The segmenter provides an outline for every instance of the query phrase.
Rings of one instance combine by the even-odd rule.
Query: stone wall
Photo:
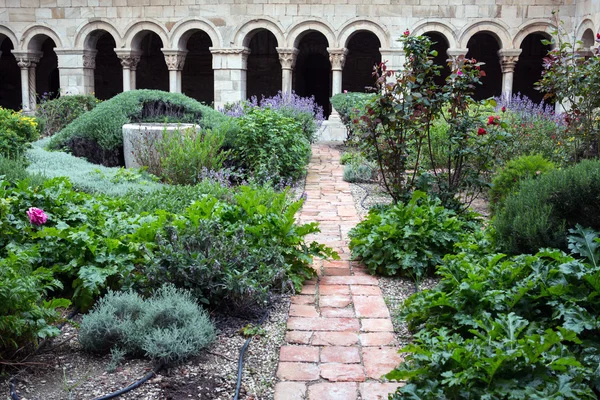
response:
[[[348,44],[355,33],[365,31],[373,33],[380,42],[380,58],[387,61],[391,68],[401,67],[403,55],[396,40],[407,28],[418,34],[437,32],[445,37],[451,54],[465,54],[471,36],[485,31],[495,38],[502,53],[498,57],[517,57],[522,41],[531,33],[548,33],[552,30],[550,16],[557,7],[569,30],[581,35],[589,28],[595,33],[600,23],[600,0],[302,0],[255,0],[250,4],[244,0],[0,0],[0,39],[11,40],[15,60],[21,69],[22,98],[26,99],[25,91],[35,90],[27,82],[35,70],[43,44],[50,39],[54,44],[57,57],[61,91],[65,93],[89,93],[94,91],[97,44],[99,36],[109,34],[115,42],[117,55],[123,64],[121,90],[133,89],[139,80],[147,80],[148,71],[142,70],[142,77],[136,76],[139,60],[147,56],[143,52],[144,38],[151,33],[160,44],[168,69],[168,83],[161,83],[172,91],[180,91],[188,40],[195,32],[204,31],[212,44],[210,49],[213,74],[203,72],[200,76],[211,77],[215,105],[246,98],[248,48],[254,34],[265,28],[276,40],[282,70],[277,76],[284,91],[292,89],[296,54],[303,36],[312,31],[320,32],[326,40],[330,57],[338,57],[338,70],[332,65],[332,94],[342,89],[341,73]],[[34,102],[24,102],[24,107],[35,107]],[[120,71],[112,71],[108,76],[116,76]],[[503,82],[503,89],[511,83]]]

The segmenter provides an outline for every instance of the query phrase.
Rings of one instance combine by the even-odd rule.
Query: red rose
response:
[[[501,109],[501,110],[504,114],[506,112],[506,108],[504,105]]]
[[[409,36],[410,35],[410,31],[408,29],[404,32],[404,36]]]
[[[483,128],[479,128],[477,132],[477,135],[481,136],[487,134],[487,131]]]

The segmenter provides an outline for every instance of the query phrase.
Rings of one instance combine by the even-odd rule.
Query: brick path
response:
[[[342,167],[339,163],[339,151],[325,144],[315,144],[313,148],[313,155],[309,167],[306,185],[307,200],[298,219],[302,223],[319,221],[321,233],[310,238],[334,248],[340,255],[341,261],[315,261],[320,276],[317,280],[307,281],[301,293],[292,298],[287,325],[286,342],[281,348],[275,392],[275,400],[353,400],[357,399],[368,400],[387,399],[387,394],[395,391],[398,383],[381,383],[378,379],[398,365],[401,360],[394,342],[393,327],[376,278],[367,274],[360,264],[351,261],[348,246],[347,233],[359,220],[348,183],[342,180]]]

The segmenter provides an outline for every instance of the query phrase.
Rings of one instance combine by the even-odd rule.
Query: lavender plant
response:
[[[314,142],[316,133],[321,126],[324,120],[323,108],[316,103],[314,96],[310,97],[301,97],[294,93],[283,93],[279,90],[278,94],[272,97],[263,97],[259,100],[255,95],[248,100],[240,102],[227,104],[221,111],[229,116],[236,117],[240,117],[246,114],[251,108],[270,108],[285,117],[291,118],[301,123],[304,134],[311,143]]]
[[[502,97],[496,98],[497,105],[496,110],[506,124],[506,129],[510,135],[503,153],[500,158],[504,161],[525,155],[538,154],[558,165],[565,165],[572,161],[575,150],[575,143],[573,137],[569,137],[564,114],[555,112],[555,106],[543,102],[539,104],[520,94],[516,94],[509,99]]]

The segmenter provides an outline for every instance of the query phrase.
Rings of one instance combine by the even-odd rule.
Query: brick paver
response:
[[[328,245],[339,253],[341,260],[315,260],[314,266],[320,278],[306,282],[300,294],[292,297],[285,338],[286,344],[280,348],[280,359],[275,390],[275,400],[305,399],[310,400],[351,400],[359,398],[364,400],[387,399],[387,395],[394,392],[401,383],[385,383],[380,380],[381,376],[390,371],[402,361],[397,351],[390,315],[379,288],[377,278],[369,275],[360,262],[352,261],[348,245],[347,232],[359,222],[349,184],[342,180],[343,169],[339,164],[339,151],[326,144],[315,144],[313,148],[313,154],[306,181],[307,200],[297,219],[300,223],[319,222],[321,233],[310,235],[309,239]]]

